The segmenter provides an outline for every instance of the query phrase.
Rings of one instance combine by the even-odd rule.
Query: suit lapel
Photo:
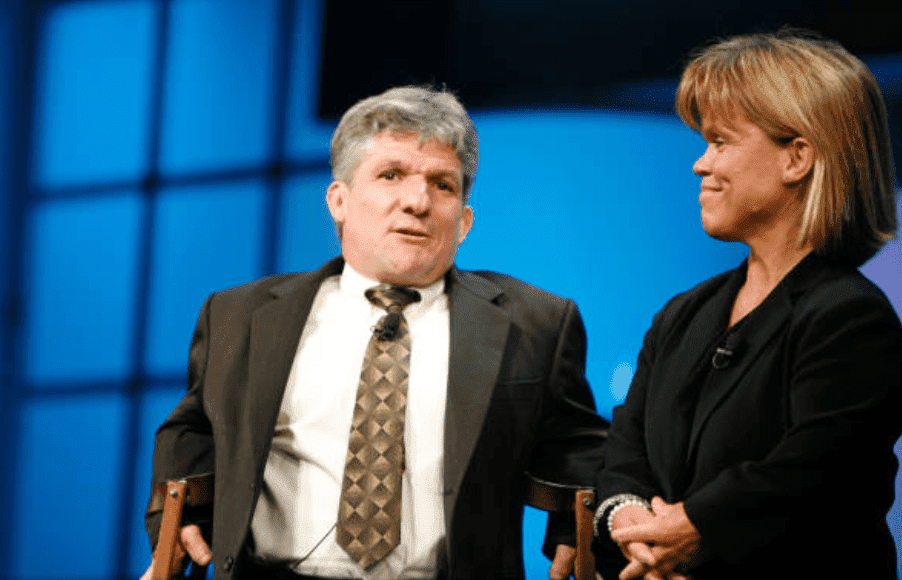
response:
[[[710,371],[715,374],[711,383],[717,387],[709,390],[703,389],[698,400],[689,446],[689,458],[695,453],[700,435],[707,421],[720,405],[736,388],[742,378],[755,363],[763,351],[769,347],[774,336],[788,323],[796,296],[805,290],[823,267],[819,259],[812,253],[794,267],[755,310],[736,328],[739,338],[736,356],[733,363],[723,369]]]
[[[509,316],[493,301],[504,292],[497,286],[482,278],[454,270],[448,275],[450,319],[450,357],[444,435],[444,474],[446,522],[449,526],[453,518],[453,503],[478,439],[500,369],[510,326]]]
[[[698,384],[703,380],[710,363],[709,353],[726,326],[732,300],[744,280],[744,267],[740,268],[712,280],[698,289],[692,299],[677,312],[669,334],[663,338],[666,351],[674,354],[662,359],[664,365],[655,372],[654,389],[647,397],[656,403],[648,406],[647,424],[655,426],[650,435],[649,460],[660,472],[668,474],[666,494],[669,498],[675,495],[686,472],[690,436],[697,411]]]
[[[251,323],[249,355],[249,378],[246,415],[254,428],[243,430],[251,436],[250,444],[255,454],[269,449],[287,380],[302,331],[320,285],[329,276],[340,274],[344,262],[340,257],[325,264],[319,271],[302,273],[271,289],[272,299],[254,312]],[[262,473],[262,463],[266,461],[267,452],[256,455],[258,472]]]
[[[689,447],[690,457],[694,453],[701,432],[707,420],[725,398],[734,391],[741,379],[752,366],[758,357],[769,345],[771,339],[786,323],[791,312],[791,304],[786,291],[778,291],[766,300],[767,304],[763,303],[760,310],[755,312],[755,319],[750,319],[739,331],[741,338],[733,362],[723,369],[713,369],[708,372],[713,373],[710,384],[717,387],[710,389],[702,389],[698,400]]]

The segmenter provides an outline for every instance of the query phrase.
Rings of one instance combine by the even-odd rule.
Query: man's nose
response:
[[[403,209],[416,215],[428,214],[431,209],[431,199],[428,180],[421,176],[415,175],[408,178],[402,193],[403,197],[402,201]]]

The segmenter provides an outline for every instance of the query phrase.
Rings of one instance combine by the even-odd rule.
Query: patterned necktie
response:
[[[405,450],[403,438],[411,343],[407,323],[400,311],[409,304],[420,300],[419,292],[405,287],[381,285],[367,290],[364,295],[373,303],[387,310],[387,314],[379,320],[367,348],[361,373],[351,429],[337,525],[337,542],[364,570],[384,559],[400,542],[401,489]]]

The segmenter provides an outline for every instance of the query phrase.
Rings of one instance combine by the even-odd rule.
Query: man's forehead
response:
[[[393,158],[400,162],[408,160],[407,158],[412,151],[410,146],[414,145],[416,154],[443,160],[452,165],[454,170],[459,171],[461,167],[461,163],[453,147],[436,137],[423,140],[421,134],[415,132],[401,131],[383,131],[372,138],[367,148],[366,157]]]
[[[370,142],[372,144],[377,142],[382,143],[403,143],[408,144],[415,141],[421,149],[425,147],[442,147],[454,152],[454,147],[450,144],[442,140],[435,136],[427,137],[418,132],[402,130],[384,130],[373,137]]]

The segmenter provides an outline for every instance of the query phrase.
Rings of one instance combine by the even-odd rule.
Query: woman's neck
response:
[[[802,246],[795,245],[794,240],[783,239],[782,243],[762,244],[749,244],[750,251],[747,262],[746,280],[738,293],[733,305],[730,320],[730,327],[758,306],[790,271],[807,255],[814,249],[809,243]]]
[[[768,252],[759,252],[750,246],[746,279],[744,286],[766,289],[768,293],[813,249],[809,243],[804,246],[788,247]]]

